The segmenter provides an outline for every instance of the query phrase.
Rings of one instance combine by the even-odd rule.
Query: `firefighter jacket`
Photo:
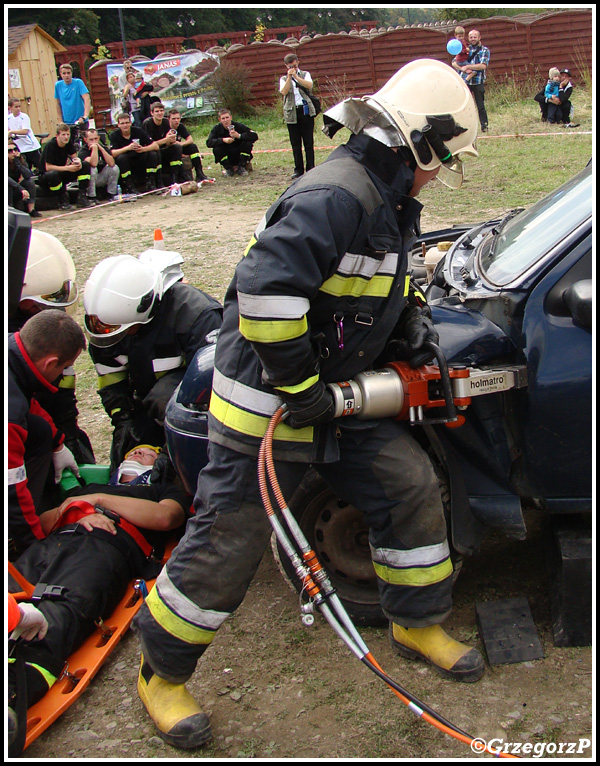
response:
[[[105,348],[89,345],[89,351],[98,376],[98,390],[106,411],[115,425],[134,411],[134,398],[141,401],[149,395],[161,379],[169,375],[169,397],[162,389],[166,387],[161,385],[160,399],[165,405],[198,349],[214,340],[210,335],[221,326],[222,308],[216,300],[191,285],[177,282],[164,293],[154,316],[150,322],[140,326],[135,335],[127,335],[115,345]]]
[[[8,525],[9,535],[20,549],[25,548],[37,539],[42,539],[44,535],[28,485],[26,467],[28,434],[31,416],[37,416],[48,422],[52,439],[51,450],[57,449],[62,443],[64,436],[56,427],[48,413],[40,406],[35,397],[38,392],[56,392],[57,388],[40,375],[24,347],[18,332],[8,336]]]
[[[408,250],[422,206],[408,195],[415,175],[393,150],[361,134],[331,153],[329,159],[297,181],[268,209],[238,266],[226,296],[223,325],[217,345],[209,418],[210,438],[237,451],[254,454],[272,415],[281,403],[278,391],[298,394],[320,379],[326,383],[347,379],[370,367],[381,353],[406,302],[409,284],[407,273]],[[334,424],[294,429],[283,423],[274,432],[274,455],[280,459],[325,462],[338,459]],[[356,421],[349,427],[366,428],[370,425]]]

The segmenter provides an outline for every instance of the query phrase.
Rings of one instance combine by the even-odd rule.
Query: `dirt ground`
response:
[[[297,594],[285,583],[268,549],[243,606],[221,629],[188,686],[211,717],[214,741],[199,751],[183,752],[171,748],[158,738],[135,690],[139,653],[136,637],[129,631],[81,698],[26,750],[25,757],[33,762],[48,759],[283,759],[466,759],[474,757],[469,748],[419,720],[347,650],[320,615],[311,628],[301,624]],[[361,631],[374,656],[397,682],[471,735],[500,743],[532,743],[540,754],[541,743],[553,743],[546,752],[553,758],[592,756],[592,648],[558,648],[553,645],[549,599],[539,519],[534,515],[527,520],[532,535],[521,543],[494,536],[487,541],[479,555],[466,561],[455,588],[455,609],[445,626],[453,637],[483,649],[475,617],[476,602],[527,596],[545,657],[522,663],[489,667],[481,682],[468,686],[442,680],[427,666],[395,657],[384,629],[370,628]],[[122,252],[137,254],[152,245],[153,229],[162,228],[167,248],[183,253],[186,278],[221,299],[247,242],[266,207],[260,171],[243,180],[218,178],[215,184],[185,198],[146,197],[130,204],[117,204],[36,222],[36,226],[58,236],[73,254],[81,286],[99,259]],[[95,390],[95,376],[87,358],[77,362],[80,423],[92,438],[98,462],[107,462],[110,429]],[[273,200],[288,182],[289,173],[270,174]],[[424,215],[424,228],[432,229],[442,223]],[[574,753],[567,755],[568,747],[558,743],[576,743]]]

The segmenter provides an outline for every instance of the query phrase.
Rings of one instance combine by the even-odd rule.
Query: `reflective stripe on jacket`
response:
[[[413,183],[413,172],[386,146],[363,136],[353,136],[347,144],[335,150],[327,161],[302,177],[265,213],[226,294],[223,326],[218,341],[209,421],[212,439],[241,452],[254,453],[270,418],[281,402],[278,391],[294,393],[307,389],[320,378],[325,382],[347,379],[370,367],[381,353],[405,303],[407,291],[407,250],[422,205],[406,196]],[[292,461],[333,460],[338,457],[333,427],[293,429],[283,423],[275,430],[275,453]]]

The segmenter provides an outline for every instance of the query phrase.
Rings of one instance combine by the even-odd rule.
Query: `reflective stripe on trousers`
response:
[[[210,443],[210,463],[201,473],[195,498],[196,516],[188,522],[185,535],[157,580],[156,586],[135,619],[144,654],[158,675],[178,684],[186,681],[194,671],[197,661],[211,642],[219,626],[240,605],[268,544],[271,528],[259,497],[256,475],[256,459]],[[370,529],[369,538],[384,613],[400,625],[421,627],[442,622],[451,610],[452,569],[446,538],[446,526],[436,477],[428,457],[402,423],[386,419],[354,429],[340,425],[340,462],[314,466],[340,498],[362,510]],[[284,496],[289,500],[307,468],[305,464],[277,462],[275,467]]]

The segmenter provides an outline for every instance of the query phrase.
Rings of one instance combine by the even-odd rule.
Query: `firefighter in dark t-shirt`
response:
[[[202,159],[198,146],[194,143],[191,135],[185,126],[181,123],[181,113],[176,109],[170,109],[168,118],[170,129],[176,131],[177,139],[181,146],[183,155],[189,156],[195,172],[195,180],[199,183],[214,183],[215,179],[207,177],[203,172]]]
[[[60,123],[57,127],[56,136],[44,144],[40,163],[40,183],[49,190],[50,194],[57,197],[59,209],[64,210],[74,209],[70,203],[67,188],[68,183],[77,180],[79,189],[77,207],[89,207],[93,205],[87,196],[87,189],[90,179],[90,167],[89,163],[81,161],[77,154],[75,145],[71,141],[71,129],[66,123]]]
[[[165,106],[160,102],[156,102],[151,105],[151,116],[143,121],[143,128],[152,141],[158,144],[160,151],[160,161],[162,168],[162,180],[168,184],[185,182],[182,158],[182,148],[177,139],[177,132],[170,127],[169,120],[165,118]]]
[[[133,173],[144,176],[147,191],[151,191],[157,188],[157,176],[159,172],[159,145],[149,138],[145,131],[132,125],[130,115],[126,113],[120,113],[117,117],[118,128],[110,136],[111,151],[120,169],[121,186],[125,193],[135,193],[136,189],[133,180]],[[159,184],[158,189],[163,185]]]

